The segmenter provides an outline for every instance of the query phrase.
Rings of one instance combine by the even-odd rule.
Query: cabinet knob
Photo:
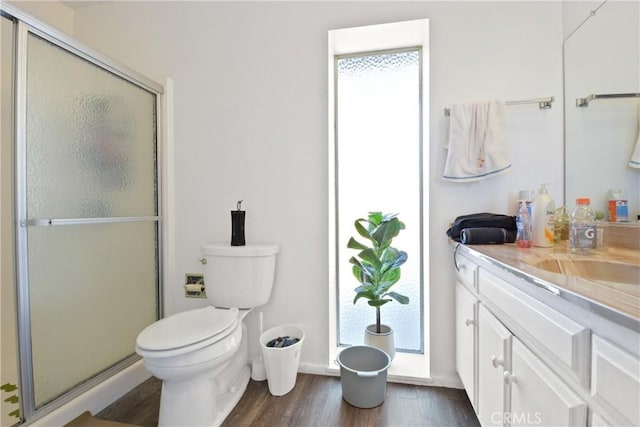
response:
[[[470,319],[465,319],[465,325],[468,326],[472,325],[474,324],[474,320]]]
[[[504,366],[504,360],[497,358],[495,355],[491,357],[491,363],[494,368],[498,368],[500,366]]]
[[[517,383],[517,379],[515,375],[511,374],[509,371],[505,371],[503,375],[504,381],[507,385],[514,383]]]
[[[203,257],[204,258],[202,258],[198,260],[201,264],[206,265],[207,263],[207,259]]]

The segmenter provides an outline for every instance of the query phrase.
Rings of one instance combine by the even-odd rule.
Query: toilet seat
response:
[[[145,328],[138,336],[136,342],[136,352],[141,356],[154,358],[175,356],[193,351],[215,343],[223,339],[235,330],[239,323],[238,308],[222,309],[208,306],[203,308],[181,312],[158,321]]]

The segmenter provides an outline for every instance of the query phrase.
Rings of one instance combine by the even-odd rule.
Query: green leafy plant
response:
[[[10,393],[15,392],[18,388],[16,384],[7,383],[0,385],[0,390]],[[3,401],[13,404],[18,404],[19,400],[17,393],[15,393],[10,396]],[[20,418],[19,409],[16,409],[8,413],[9,416],[12,417]]]
[[[390,291],[391,287],[400,280],[400,266],[407,261],[407,253],[391,246],[392,241],[406,226],[397,218],[397,214],[383,214],[379,212],[370,212],[367,219],[361,218],[357,219],[354,224],[356,230],[360,236],[368,240],[368,244],[363,244],[351,237],[347,245],[348,248],[359,250],[358,254],[350,258],[350,263],[353,264],[352,272],[360,284],[355,290],[354,304],[361,298],[367,299],[369,305],[376,308],[376,332],[381,333],[380,307],[394,299],[401,304],[409,304],[409,298],[396,292]]]

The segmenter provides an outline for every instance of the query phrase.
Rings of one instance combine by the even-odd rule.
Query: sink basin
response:
[[[632,264],[599,260],[561,260],[552,259],[536,262],[535,267],[556,273],[579,277],[587,279],[632,284],[640,284],[640,266]]]

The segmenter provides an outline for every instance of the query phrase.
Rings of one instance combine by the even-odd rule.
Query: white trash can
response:
[[[304,336],[304,332],[301,328],[291,325],[285,325],[272,328],[262,333],[259,340],[262,352],[265,369],[270,393],[275,396],[283,396],[293,389],[295,385]],[[300,341],[286,347],[268,347],[267,343],[274,339],[286,336],[293,338],[298,338]]]

